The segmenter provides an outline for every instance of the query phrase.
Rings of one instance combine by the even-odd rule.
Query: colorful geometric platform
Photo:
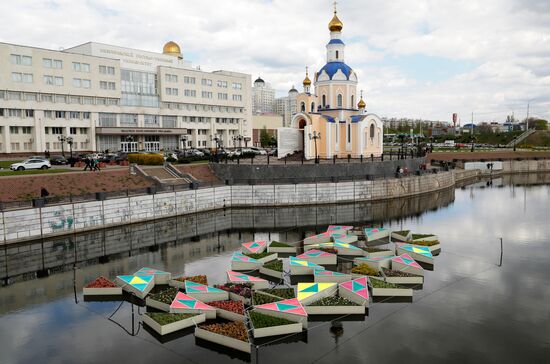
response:
[[[383,268],[390,268],[391,264],[391,259],[395,257],[394,255],[389,255],[391,256],[375,257],[366,257],[356,258],[355,257],[354,262],[356,265],[365,264],[369,265],[372,268],[379,271]]]
[[[424,269],[409,255],[405,253],[392,259],[392,269],[409,273],[413,274],[424,275]]]
[[[397,243],[396,246],[398,255],[401,255],[407,253],[415,260],[431,264],[433,264],[433,256],[431,252],[429,247],[425,246],[421,246],[402,243],[402,244]]]
[[[256,269],[263,265],[263,263],[256,259],[246,256],[239,252],[234,252],[231,261],[231,268],[234,270],[251,270]]]
[[[303,242],[305,244],[303,245],[317,244],[322,243],[326,243],[331,241],[331,232],[326,232],[319,234],[315,235],[305,238]]]
[[[253,284],[255,288],[259,289],[268,288],[269,284],[267,280],[261,278],[248,275],[233,271],[227,271],[228,281],[229,283],[240,284],[245,283],[249,283]]]
[[[138,298],[144,299],[145,297],[154,286],[155,282],[155,279],[153,275],[139,275],[141,276],[133,275],[127,275],[123,276],[117,276],[116,278],[119,284],[122,285],[122,289],[126,291],[135,294]]]
[[[326,270],[315,270],[314,273],[314,280],[316,283],[323,282],[328,282],[339,283],[351,280],[351,276],[352,275],[343,273]]]
[[[383,228],[365,228],[364,231],[366,241],[370,241],[384,238],[389,237],[391,232],[389,229]]]
[[[175,298],[172,302],[170,306],[170,312],[175,313],[194,313],[196,312],[205,313],[207,318],[216,318],[216,309],[200,301],[181,292],[178,292]]]
[[[256,241],[244,243],[242,245],[242,251],[246,253],[250,253],[254,254],[257,253],[261,253],[265,251],[267,247],[267,241],[263,240],[261,241]]]
[[[319,265],[312,262],[306,260],[302,260],[292,256],[289,258],[289,262],[291,275],[298,275],[313,274],[314,270],[324,270],[325,268]]]
[[[234,261],[242,262],[255,263],[261,264],[261,262],[260,262],[256,259],[246,256],[239,252],[234,252],[231,260]]]
[[[171,274],[172,273],[152,268],[144,267],[134,273],[135,276],[150,275],[154,276],[155,284],[168,284],[168,283],[171,278]]]
[[[345,232],[353,229],[353,226],[332,225],[331,225],[329,225],[327,229],[327,232]]]
[[[348,234],[336,231],[337,232],[328,232],[331,236],[331,240],[334,242],[338,241],[341,243],[353,243],[358,241],[358,239],[357,235],[352,234]]]
[[[319,250],[311,249],[297,256],[296,258],[301,259],[318,264],[337,264],[337,255],[333,254]]]
[[[337,287],[337,283],[298,283],[297,288],[297,299],[304,304],[310,303],[322,298],[336,295]]]
[[[185,282],[185,289],[186,293],[222,293],[226,292],[226,291],[213,287],[197,283],[187,280]]]
[[[294,299],[289,299],[273,303],[269,303],[256,306],[253,307],[256,309],[260,309],[272,311],[281,312],[303,316],[308,316],[305,310],[300,302],[297,298],[292,298]]]
[[[363,277],[339,284],[339,295],[344,298],[346,298],[356,303],[361,305],[368,306],[369,300],[369,295],[367,283],[369,279],[366,277]]]

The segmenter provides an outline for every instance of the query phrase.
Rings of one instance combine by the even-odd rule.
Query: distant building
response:
[[[260,139],[261,131],[265,128],[270,136],[277,137],[277,128],[283,127],[283,118],[281,115],[271,114],[256,114],[252,116],[252,141],[254,146],[260,146]]]
[[[298,91],[293,87],[288,91],[288,96],[276,98],[274,104],[274,109],[275,113],[283,117],[283,122],[284,126],[289,125],[293,114],[296,112],[297,99]]]
[[[254,114],[273,113],[273,108],[275,97],[275,91],[268,82],[267,84],[263,79],[259,77],[256,79],[252,88],[252,110]]]

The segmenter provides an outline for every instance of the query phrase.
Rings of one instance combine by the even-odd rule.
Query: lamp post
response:
[[[321,133],[316,131],[313,131],[313,133],[309,133],[309,135],[308,135],[310,140],[314,140],[315,146],[315,163],[318,164],[319,162],[319,160],[317,152],[317,140],[321,138]]]
[[[476,139],[476,137],[472,135],[471,138],[471,152],[474,152],[474,147]]]
[[[517,136],[513,138],[513,150],[515,153],[516,149],[516,144]]]
[[[211,141],[215,141],[216,143],[216,148],[215,153],[217,156],[218,152],[218,148],[221,148],[222,146],[223,141],[222,140],[217,134],[212,135],[210,137]]]
[[[70,160],[71,166],[73,163],[73,151],[72,147],[74,140],[73,142],[73,137],[69,137],[71,136],[67,137],[66,138],[67,144],[69,145],[70,149]]]
[[[63,135],[59,135],[58,137],[58,141],[62,142],[61,143],[62,156],[65,157],[64,152],[64,143],[66,142],[67,138],[67,137]]]
[[[182,137],[181,140],[181,141],[183,145],[184,157],[186,157],[186,153],[187,139],[186,137]]]
[[[240,135],[238,135],[233,137],[234,144],[237,144],[234,142],[238,141],[240,154],[242,154],[242,141],[244,140],[244,136]]]

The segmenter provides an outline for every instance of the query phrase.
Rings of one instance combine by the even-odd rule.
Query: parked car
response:
[[[61,156],[54,156],[50,158],[50,161],[51,165],[64,165],[68,164],[68,160],[65,157]],[[36,159],[38,159],[37,157]]]
[[[265,149],[257,147],[249,147],[250,151],[251,151],[257,154],[258,155],[267,155],[267,151]]]
[[[205,156],[210,156],[212,155],[212,151],[211,150],[206,148],[201,148],[203,149],[197,149],[202,152],[203,152]]]
[[[274,148],[270,150],[268,154],[268,155],[272,156],[276,156],[278,155],[277,152],[277,148]]]
[[[19,171],[35,169],[43,169],[43,170],[51,168],[51,164],[50,161],[41,159],[39,159],[31,158],[19,163],[15,163],[10,166],[10,169],[14,171]]]

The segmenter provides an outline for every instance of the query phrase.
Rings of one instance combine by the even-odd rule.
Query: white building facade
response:
[[[275,91],[268,82],[267,84],[262,78],[256,79],[252,88],[252,99],[253,113],[256,114],[272,113],[275,111],[273,109],[275,97]]]
[[[299,92],[293,86],[289,91],[287,96],[278,98],[275,99],[274,106],[274,112],[279,115],[283,117],[283,126],[289,126],[293,115],[296,111],[297,107],[297,96]]]
[[[205,72],[191,66],[190,62],[183,59],[179,45],[169,41],[164,47],[163,54],[91,42],[61,51],[0,43],[0,154],[27,154],[61,151],[63,137],[72,137],[72,149],[76,152],[105,151],[154,151],[180,149],[185,147],[214,148],[216,137],[222,140],[223,146],[233,147],[237,136],[252,138],[251,75],[227,71]]]

